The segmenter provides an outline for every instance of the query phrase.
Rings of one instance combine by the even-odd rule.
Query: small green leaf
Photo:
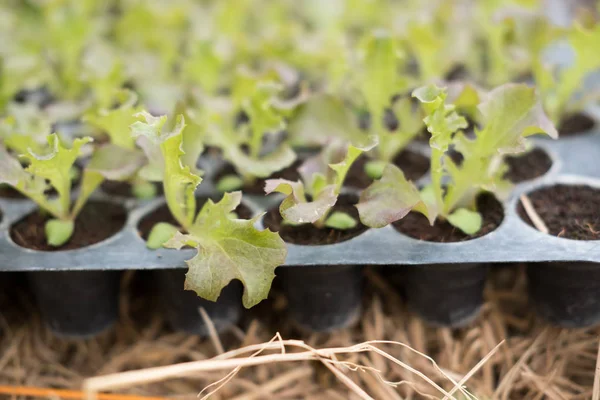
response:
[[[137,94],[127,90],[122,90],[117,93],[117,100],[120,105],[116,108],[106,109],[102,109],[95,113],[88,113],[83,117],[83,121],[90,124],[109,135],[111,143],[125,149],[135,149],[135,140],[130,133],[130,125],[134,124],[137,120],[136,116],[139,111],[135,106],[137,99]]]
[[[302,182],[294,182],[282,179],[272,179],[266,181],[265,188],[266,195],[276,191],[288,196],[282,201],[279,209],[284,220],[297,224],[308,223],[313,223],[323,218],[336,203],[338,196],[335,192],[335,188],[332,184],[326,187],[309,202],[306,198]]]
[[[45,227],[45,232],[48,244],[55,247],[59,247],[65,244],[71,237],[73,233],[74,229],[74,222],[71,220],[50,219],[46,222]]]
[[[459,208],[447,217],[448,222],[459,229],[463,232],[468,235],[472,235],[477,233],[481,229],[482,223],[482,217],[478,212],[469,210],[465,208]]]
[[[147,200],[156,197],[157,193],[157,189],[154,183],[146,181],[138,181],[133,183],[132,188],[132,192],[137,199],[143,200]]]
[[[357,226],[357,221],[353,217],[346,213],[337,211],[332,212],[326,220],[325,225],[330,228],[341,230],[348,230],[353,228]]]
[[[276,149],[264,157],[252,157],[248,155],[237,146],[228,146],[225,150],[224,158],[234,164],[239,174],[246,176],[264,178],[291,165],[296,159],[296,153],[286,144],[282,144]]]
[[[383,176],[383,171],[387,164],[387,162],[379,160],[371,160],[366,163],[364,167],[365,169],[365,173],[373,180],[379,179]]]
[[[48,141],[50,152],[42,155],[36,154],[31,151],[24,156],[30,164],[25,170],[31,174],[49,181],[59,194],[59,202],[57,203],[56,216],[60,217],[64,219],[69,216],[70,207],[71,179],[71,169],[80,154],[80,150],[83,145],[92,141],[90,137],[74,139],[72,147],[69,149],[63,146],[56,134],[48,135]]]
[[[150,249],[156,250],[156,249],[160,248],[174,236],[178,231],[177,227],[165,222],[159,222],[151,229],[150,233],[146,242],[146,246]]]
[[[229,174],[231,175],[226,175],[219,179],[219,180],[216,184],[216,189],[222,193],[226,192],[230,192],[241,189],[244,185],[244,181],[240,176],[233,174]]]

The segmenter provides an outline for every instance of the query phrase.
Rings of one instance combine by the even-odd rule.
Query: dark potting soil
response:
[[[20,246],[41,251],[58,251],[78,249],[103,241],[120,231],[125,224],[127,216],[127,212],[122,206],[108,202],[96,201],[89,201],[84,207],[76,219],[74,232],[70,240],[63,246],[56,248],[47,244],[45,233],[45,223],[51,218],[48,214],[36,211],[28,215],[13,225],[10,231],[12,240]]]
[[[265,195],[264,187],[266,179],[284,179],[292,181],[297,181],[301,179],[298,169],[302,164],[304,160],[296,160],[293,164],[280,171],[274,173],[269,177],[264,179],[260,177],[250,184],[244,186],[241,190],[246,194]],[[236,169],[230,164],[226,164],[215,176],[214,180],[215,186],[222,177],[229,175],[238,175]]]
[[[536,212],[547,227],[551,235],[578,240],[600,240],[600,190],[589,186],[581,185],[555,185],[550,187],[542,188],[527,194]],[[529,225],[534,226],[520,201],[517,208],[518,215]]]
[[[167,205],[164,204],[142,218],[138,224],[138,232],[143,239],[147,240],[151,230],[158,222],[165,222],[177,227],[179,224],[172,215]],[[240,219],[248,219],[252,217],[252,212],[248,207],[243,204],[240,204],[235,211]],[[206,198],[197,198],[197,210],[199,211],[202,206],[206,201]],[[213,200],[216,201],[221,198]]]
[[[465,65],[460,64],[455,66],[446,74],[445,80],[448,81],[455,81],[459,80],[462,81],[467,80],[470,76],[469,72]]]
[[[403,171],[407,179],[415,181],[425,175],[429,169],[429,159],[424,155],[405,149],[394,158],[393,163]],[[363,189],[369,186],[374,181],[365,173],[365,164],[369,161],[368,157],[363,155],[354,162],[349,171],[344,184],[346,186]]]
[[[391,131],[397,130],[399,126],[399,122],[396,116],[391,109],[386,109],[384,113],[384,124],[387,129]],[[358,124],[360,129],[366,131],[370,130],[371,124],[371,116],[368,112],[364,112],[359,114],[358,119]]]
[[[559,133],[559,137],[566,137],[571,136],[589,131],[595,127],[595,121],[590,117],[586,115],[581,113],[569,115],[563,119],[559,125],[558,129]]]
[[[471,240],[485,235],[496,229],[501,223],[504,217],[504,212],[502,204],[490,193],[484,193],[479,195],[476,201],[478,211],[482,214],[483,220],[482,227],[479,232],[473,235],[467,235],[446,221],[437,220],[432,227],[426,217],[419,213],[411,212],[402,219],[392,225],[399,231],[413,238],[433,242],[459,242]]]
[[[19,191],[8,185],[4,184],[0,186],[0,196],[1,198],[14,199],[24,199],[27,197],[23,196]]]
[[[101,190],[107,194],[117,196],[129,198],[134,198],[135,196],[132,191],[133,187],[129,182],[121,181],[111,181],[105,180],[101,185]],[[154,183],[155,188],[157,194],[163,194],[163,186],[159,183]]]
[[[524,154],[506,157],[506,162],[509,168],[504,177],[514,183],[519,183],[537,178],[548,172],[552,166],[552,160],[548,154],[541,148],[535,148]]]
[[[326,227],[322,229],[316,227],[312,224],[306,224],[294,226],[283,224],[282,218],[279,211],[279,207],[269,210],[264,217],[264,225],[271,230],[279,233],[284,242],[302,245],[324,245],[338,243],[348,240],[359,235],[369,228],[360,223],[358,212],[354,206],[358,200],[355,196],[345,195],[341,195],[338,199],[337,204],[333,207],[332,212],[336,211],[345,212],[354,218],[358,223],[355,228],[346,230],[339,230]]]

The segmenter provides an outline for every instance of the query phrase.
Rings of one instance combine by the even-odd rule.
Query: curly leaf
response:
[[[277,234],[268,230],[259,231],[254,226],[258,217],[250,220],[230,219],[229,215],[241,202],[241,192],[225,194],[221,201],[215,204],[210,200],[204,205],[188,236],[178,233],[164,245],[167,247],[178,248],[189,245],[198,249],[198,254],[187,262],[189,270],[186,276],[185,289],[195,291],[200,297],[216,302],[221,291],[232,279],[239,279],[244,285],[243,305],[247,308],[254,306],[267,297],[274,277],[275,268],[284,263],[287,253],[285,243]]]
[[[64,147],[56,134],[48,135],[48,142],[51,153],[44,155],[39,155],[32,152],[23,156],[28,159],[29,165],[25,170],[35,176],[43,178],[49,181],[51,185],[55,188],[59,196],[59,207],[57,211],[62,218],[66,218],[69,214],[71,183],[71,169],[80,154],[81,146],[92,141],[89,137],[75,139],[70,149]]]
[[[24,170],[19,161],[11,156],[4,148],[5,147],[0,146],[0,183],[4,183],[16,187],[18,183],[28,178],[28,174]]]
[[[323,145],[327,142],[328,138],[337,138],[354,142],[360,139],[364,135],[358,128],[355,122],[355,117],[344,105],[338,98],[328,95],[319,95],[311,98],[303,105],[288,125],[287,129],[290,135],[292,145]]]
[[[284,220],[290,223],[294,224],[313,223],[324,218],[335,204],[337,200],[338,196],[333,185],[326,186],[316,195],[312,201],[307,200],[302,182],[294,182],[282,179],[272,179],[266,181],[265,188],[266,195],[277,191],[287,196],[282,202],[279,209]]]
[[[362,192],[359,203],[356,206],[359,212],[360,219],[363,224],[375,228],[380,228],[398,220],[404,217],[414,208],[423,202],[419,191],[413,183],[405,178],[404,174],[399,168],[392,164],[389,164],[384,170],[382,178],[372,184]],[[428,216],[428,218],[435,219],[435,216]]]
[[[352,165],[361,154],[374,148],[378,142],[377,136],[369,136],[369,140],[362,144],[355,146],[351,144],[349,145],[345,156],[343,160],[337,163],[329,164],[329,167],[336,173],[335,179],[332,183],[334,184],[336,194],[339,194],[348,172]]]
[[[282,130],[285,126],[284,120],[281,111],[274,107],[276,96],[282,89],[281,85],[273,81],[259,81],[254,83],[254,89],[249,97],[245,98],[242,102],[242,108],[247,114],[250,120],[251,134],[249,145],[252,157],[258,157],[262,146],[262,140],[265,134],[272,133]]]
[[[487,100],[479,105],[485,124],[484,130],[477,132],[477,146],[478,156],[483,157],[496,153],[515,153],[525,150],[523,137],[538,133],[545,133],[556,140],[558,134],[554,126],[545,114],[536,96],[535,89],[523,84],[505,84],[491,91],[487,96]]]
[[[111,143],[126,149],[135,149],[135,141],[130,132],[130,126],[136,122],[139,109],[135,108],[137,100],[137,95],[131,91],[125,90],[117,92],[117,100],[120,105],[116,108],[108,109],[102,109],[95,113],[88,113],[83,117],[83,121],[88,123],[109,135]]]
[[[162,174],[165,196],[170,211],[180,225],[188,230],[194,218],[196,203],[194,195],[196,187],[201,183],[202,178],[192,172],[190,166],[184,166],[181,158],[185,154],[182,147],[185,122],[183,115],[178,115],[172,129],[163,129],[167,120],[167,116],[155,117],[146,112],[137,114],[144,118],[146,122],[139,121],[131,125],[133,136],[146,139],[139,141],[147,155],[156,153],[156,147],[160,147],[163,162],[162,169],[156,160],[150,160],[152,169],[145,167],[142,172],[150,171],[158,177]]]
[[[392,98],[402,87],[405,83],[398,72],[402,55],[395,38],[383,31],[379,31],[367,37],[364,42],[364,51],[362,59],[362,67],[361,74],[359,78],[359,84],[368,108],[372,115],[375,121],[380,121],[383,116],[384,109],[388,106]]]
[[[36,202],[41,207],[45,209],[53,215],[58,216],[59,212],[58,207],[53,203],[47,202],[44,192],[47,188],[47,186],[44,178],[34,176],[26,172],[17,159],[13,158],[4,148],[0,146],[0,184],[7,184],[13,187]]]

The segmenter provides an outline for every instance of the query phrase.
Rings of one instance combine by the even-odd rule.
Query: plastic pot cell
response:
[[[321,332],[330,331],[350,325],[357,320],[360,314],[363,283],[362,267],[358,266],[343,266],[331,265],[329,266],[305,266],[291,267],[278,269],[277,275],[288,301],[288,311],[290,316],[299,327],[306,330]]]
[[[223,289],[217,301],[213,302],[198,297],[194,291],[184,290],[185,269],[154,270],[156,282],[165,319],[173,330],[204,336],[209,336],[209,330],[199,310],[203,307],[218,333],[239,322],[242,312],[242,285],[236,279]]]
[[[34,294],[43,319],[54,333],[59,336],[80,338],[91,337],[111,327],[118,320],[120,271],[39,271],[27,273],[27,278]]]
[[[566,327],[582,327],[600,324],[600,263],[580,262],[555,262],[553,263],[532,263],[527,265],[527,271],[530,299],[539,315],[551,323]]]
[[[485,264],[438,264],[436,265],[413,265],[405,267],[404,280],[405,293],[409,308],[420,316],[426,321],[435,325],[458,327],[468,324],[476,317],[483,303],[483,291],[489,267]]]

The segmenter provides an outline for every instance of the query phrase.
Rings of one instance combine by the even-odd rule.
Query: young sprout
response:
[[[229,191],[239,189],[244,183],[252,183],[258,178],[265,178],[280,170],[289,166],[295,161],[296,157],[295,153],[287,143],[276,144],[273,149],[266,145],[267,139],[271,139],[271,135],[278,133],[285,127],[285,115],[288,110],[279,103],[277,97],[283,87],[273,79],[257,77],[243,71],[237,74],[232,90],[232,106],[219,117],[213,117],[213,121],[220,127],[220,134],[212,137],[216,145],[222,149],[224,158],[234,165],[241,179],[227,175],[217,184],[217,188],[222,191]],[[243,110],[250,121],[246,124],[236,124],[235,115],[239,110]]]
[[[7,104],[7,116],[0,120],[0,140],[6,148],[18,154],[27,153],[30,148],[37,153],[41,153],[47,144],[47,135],[51,133],[52,125],[50,118],[35,104],[27,103],[22,104],[14,103]]]
[[[475,128],[475,139],[470,139],[460,130],[467,127],[466,119],[457,113],[454,105],[446,103],[446,90],[433,85],[416,89],[413,94],[422,104],[427,114],[425,122],[432,136],[430,141],[431,153],[431,183],[419,191],[416,186],[405,178],[401,170],[391,164],[385,167],[382,179],[374,183],[364,191],[357,206],[362,224],[374,227],[381,227],[400,219],[412,210],[424,214],[433,226],[437,218],[447,221],[468,235],[476,234],[481,228],[482,218],[475,206],[475,199],[482,190],[498,192],[510,185],[503,177],[506,171],[504,156],[525,151],[525,137],[538,133],[545,133],[554,138],[558,137],[556,129],[544,113],[533,88],[517,84],[505,84],[488,93],[478,107],[483,125],[481,130]],[[453,161],[447,151],[452,147],[464,158],[460,164]]]
[[[347,174],[354,161],[364,152],[370,150],[376,146],[377,140],[376,136],[371,136],[366,143],[355,146],[339,140],[335,140],[324,149],[321,154],[307,160],[299,170],[303,180],[295,182],[283,179],[271,179],[266,181],[265,190],[267,194],[278,192],[287,196],[282,202],[279,208],[281,215],[286,223],[297,225],[299,224],[312,223],[318,228],[351,229],[358,223],[350,216],[341,212],[331,213],[331,209],[336,203]]]
[[[594,91],[577,99],[573,98],[577,90],[581,88],[586,77],[600,67],[600,55],[597,49],[600,38],[600,25],[588,28],[575,24],[567,33],[568,41],[576,57],[571,64],[557,71],[549,68],[538,58],[533,67],[534,78],[540,91],[544,107],[550,118],[555,124],[559,124],[566,116],[580,111],[591,102],[599,97],[598,90]]]
[[[150,233],[147,244],[149,248],[157,248],[161,246],[178,249],[188,246],[198,249],[198,254],[187,262],[189,270],[186,276],[185,288],[196,292],[199,296],[212,301],[216,301],[222,289],[233,279],[239,279],[245,286],[243,301],[245,307],[250,308],[267,297],[274,276],[274,269],[284,263],[287,251],[284,243],[277,234],[268,230],[259,231],[254,227],[260,215],[248,220],[234,218],[232,214],[241,202],[241,192],[226,193],[220,201],[216,203],[208,199],[197,214],[195,190],[203,179],[194,173],[190,167],[182,162],[185,121],[183,115],[177,115],[175,123],[167,124],[167,116],[155,117],[143,111],[138,115],[142,120],[131,125],[132,134],[144,143],[144,149],[153,148],[157,159],[155,173],[162,177],[165,196],[169,209],[179,226],[162,223],[157,224]],[[167,125],[172,125],[173,129],[168,129]]]
[[[136,94],[128,90],[119,90],[112,98],[117,105],[116,107],[104,108],[86,113],[82,120],[108,135],[110,142],[101,146],[101,152],[109,155],[112,153],[117,154],[121,154],[125,153],[135,155],[136,160],[144,159],[143,152],[136,146],[134,138],[131,135],[129,126],[138,120],[134,115],[140,111],[142,107],[136,106],[138,99]],[[142,176],[141,177],[138,170],[132,170],[130,176],[122,177],[118,180],[128,180],[132,185],[132,190],[135,196],[141,199],[153,198],[156,194],[156,189],[154,185]]]
[[[0,183],[8,184],[35,202],[42,209],[53,217],[46,222],[45,229],[48,244],[57,247],[62,246],[71,238],[74,228],[77,215],[83,208],[90,196],[105,178],[114,179],[120,179],[139,167],[144,160],[125,151],[116,153],[98,150],[93,156],[88,166],[83,173],[79,194],[75,203],[71,202],[72,169],[75,162],[79,156],[82,146],[92,141],[89,137],[79,138],[74,140],[71,148],[66,148],[55,133],[47,137],[49,151],[45,154],[37,154],[30,150],[23,156],[28,166],[23,168],[18,160],[9,155],[5,149],[0,146]],[[57,197],[47,194],[47,190],[49,185],[56,190]]]
[[[363,99],[370,116],[371,124],[370,133],[378,137],[379,145],[374,151],[373,160],[366,164],[366,172],[374,179],[379,178],[385,165],[393,160],[396,155],[420,132],[423,127],[421,110],[413,106],[411,99],[407,97],[401,98],[392,105],[392,97],[407,90],[410,83],[408,77],[400,74],[403,63],[403,55],[400,49],[398,40],[382,30],[367,36],[363,42],[358,73],[356,77],[357,87]],[[396,131],[390,131],[385,122],[385,114],[390,111],[397,116],[400,124]]]

